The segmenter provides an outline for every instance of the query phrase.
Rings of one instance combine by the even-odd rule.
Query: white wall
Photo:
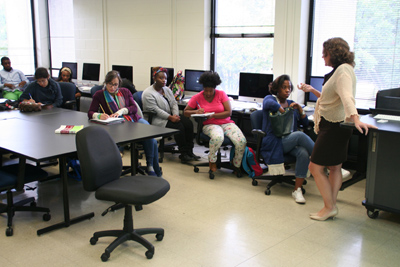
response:
[[[132,65],[134,70],[133,81],[138,90],[143,90],[150,85],[150,67],[155,66],[173,67],[176,72],[187,68],[202,69],[209,69],[209,49],[210,43],[209,39],[210,11],[209,0],[74,0],[74,16],[75,36],[76,58],[79,65],[78,69],[82,69],[82,63],[101,63],[101,82],[106,74],[111,69],[111,65]]]
[[[138,90],[143,90],[150,85],[150,66],[174,67],[175,71],[187,69],[210,69],[210,0],[73,0],[76,58],[80,71],[84,62],[101,64],[101,71],[100,82],[104,79],[105,74],[111,69],[111,65],[133,65],[133,81]],[[284,74],[290,75],[295,86],[305,80],[309,9],[309,0],[276,0],[275,36],[274,41],[274,61],[273,72],[275,77]],[[290,97],[296,101],[302,103],[304,99],[304,94],[296,88]],[[78,79],[81,74],[79,70]]]
[[[276,5],[274,47],[274,64],[273,68],[274,78],[284,74],[290,75],[292,82],[295,88],[290,97],[292,99],[300,103],[304,103],[304,92],[298,90],[296,85],[301,82],[305,82],[306,69],[307,49],[308,28],[309,14],[309,0],[276,0]]]

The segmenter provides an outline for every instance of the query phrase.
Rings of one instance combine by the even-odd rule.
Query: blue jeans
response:
[[[140,142],[143,146],[146,158],[146,162],[147,166],[153,166],[154,170],[157,175],[157,176],[161,176],[161,171],[159,165],[158,148],[157,141],[154,139],[147,139],[141,142]],[[142,118],[138,120],[138,123],[149,124],[145,119]]]
[[[283,152],[285,155],[288,154],[296,158],[295,176],[298,178],[307,178],[308,166],[310,162],[310,157],[314,146],[314,142],[309,136],[304,133],[300,131],[296,131],[282,138]]]

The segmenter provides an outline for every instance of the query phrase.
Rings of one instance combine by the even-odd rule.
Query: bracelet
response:
[[[101,119],[101,113],[98,114],[98,119]]]

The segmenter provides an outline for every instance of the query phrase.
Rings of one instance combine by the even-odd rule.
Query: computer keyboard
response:
[[[374,116],[375,119],[380,120],[386,120],[399,121],[400,123],[400,116],[394,115],[380,114],[378,114]]]
[[[90,92],[91,88],[92,87],[86,86],[80,86],[79,89],[80,90],[84,92]]]
[[[247,102],[235,101],[231,101],[231,105],[233,110],[246,109],[258,109],[259,107],[257,103]]]

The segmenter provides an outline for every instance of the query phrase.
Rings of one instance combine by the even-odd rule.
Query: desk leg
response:
[[[68,227],[71,225],[90,218],[94,217],[94,213],[93,212],[71,219],[70,218],[69,206],[68,187],[68,181],[66,163],[66,157],[64,156],[59,159],[59,165],[60,175],[62,176],[63,190],[63,195],[64,217],[64,222],[58,223],[48,227],[41,229],[37,230],[37,235],[40,235],[48,232],[66,227]]]

